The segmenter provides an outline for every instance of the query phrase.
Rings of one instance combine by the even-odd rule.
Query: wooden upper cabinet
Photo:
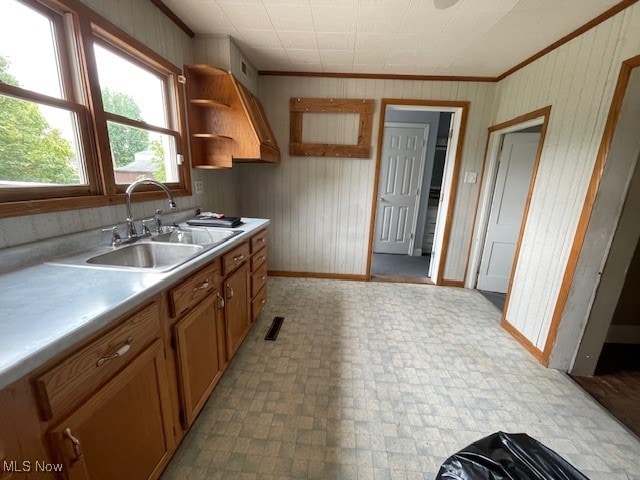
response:
[[[188,103],[190,136],[193,168],[231,168],[234,161],[280,163],[280,151],[261,104],[258,99],[254,96],[228,72],[208,65],[186,65],[185,69],[187,80],[186,87]]]

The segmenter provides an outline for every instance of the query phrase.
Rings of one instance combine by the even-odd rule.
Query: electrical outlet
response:
[[[204,192],[203,183],[201,180],[195,180],[194,183],[195,189],[195,193],[197,194],[201,194]]]

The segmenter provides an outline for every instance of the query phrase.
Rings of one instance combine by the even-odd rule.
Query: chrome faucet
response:
[[[162,189],[166,194],[169,200],[169,206],[172,211],[177,209],[175,201],[169,189],[163,184],[155,180],[149,179],[140,179],[130,184],[125,193],[127,220],[126,218],[127,232],[128,239],[136,239],[138,236],[131,210],[131,196],[134,190],[140,185],[146,184],[147,185],[155,185]]]

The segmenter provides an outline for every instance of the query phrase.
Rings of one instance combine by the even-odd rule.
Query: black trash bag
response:
[[[509,434],[502,432],[497,432],[475,442],[451,456],[443,463],[435,480],[590,480],[555,452],[536,440],[525,434]]]

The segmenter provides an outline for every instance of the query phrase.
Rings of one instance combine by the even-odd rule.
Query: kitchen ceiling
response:
[[[591,20],[617,4],[621,0],[460,0],[449,8],[441,9],[435,5],[452,4],[450,0],[165,0],[165,4],[198,35],[230,35],[259,70],[281,70],[285,71],[470,76],[498,76]]]

